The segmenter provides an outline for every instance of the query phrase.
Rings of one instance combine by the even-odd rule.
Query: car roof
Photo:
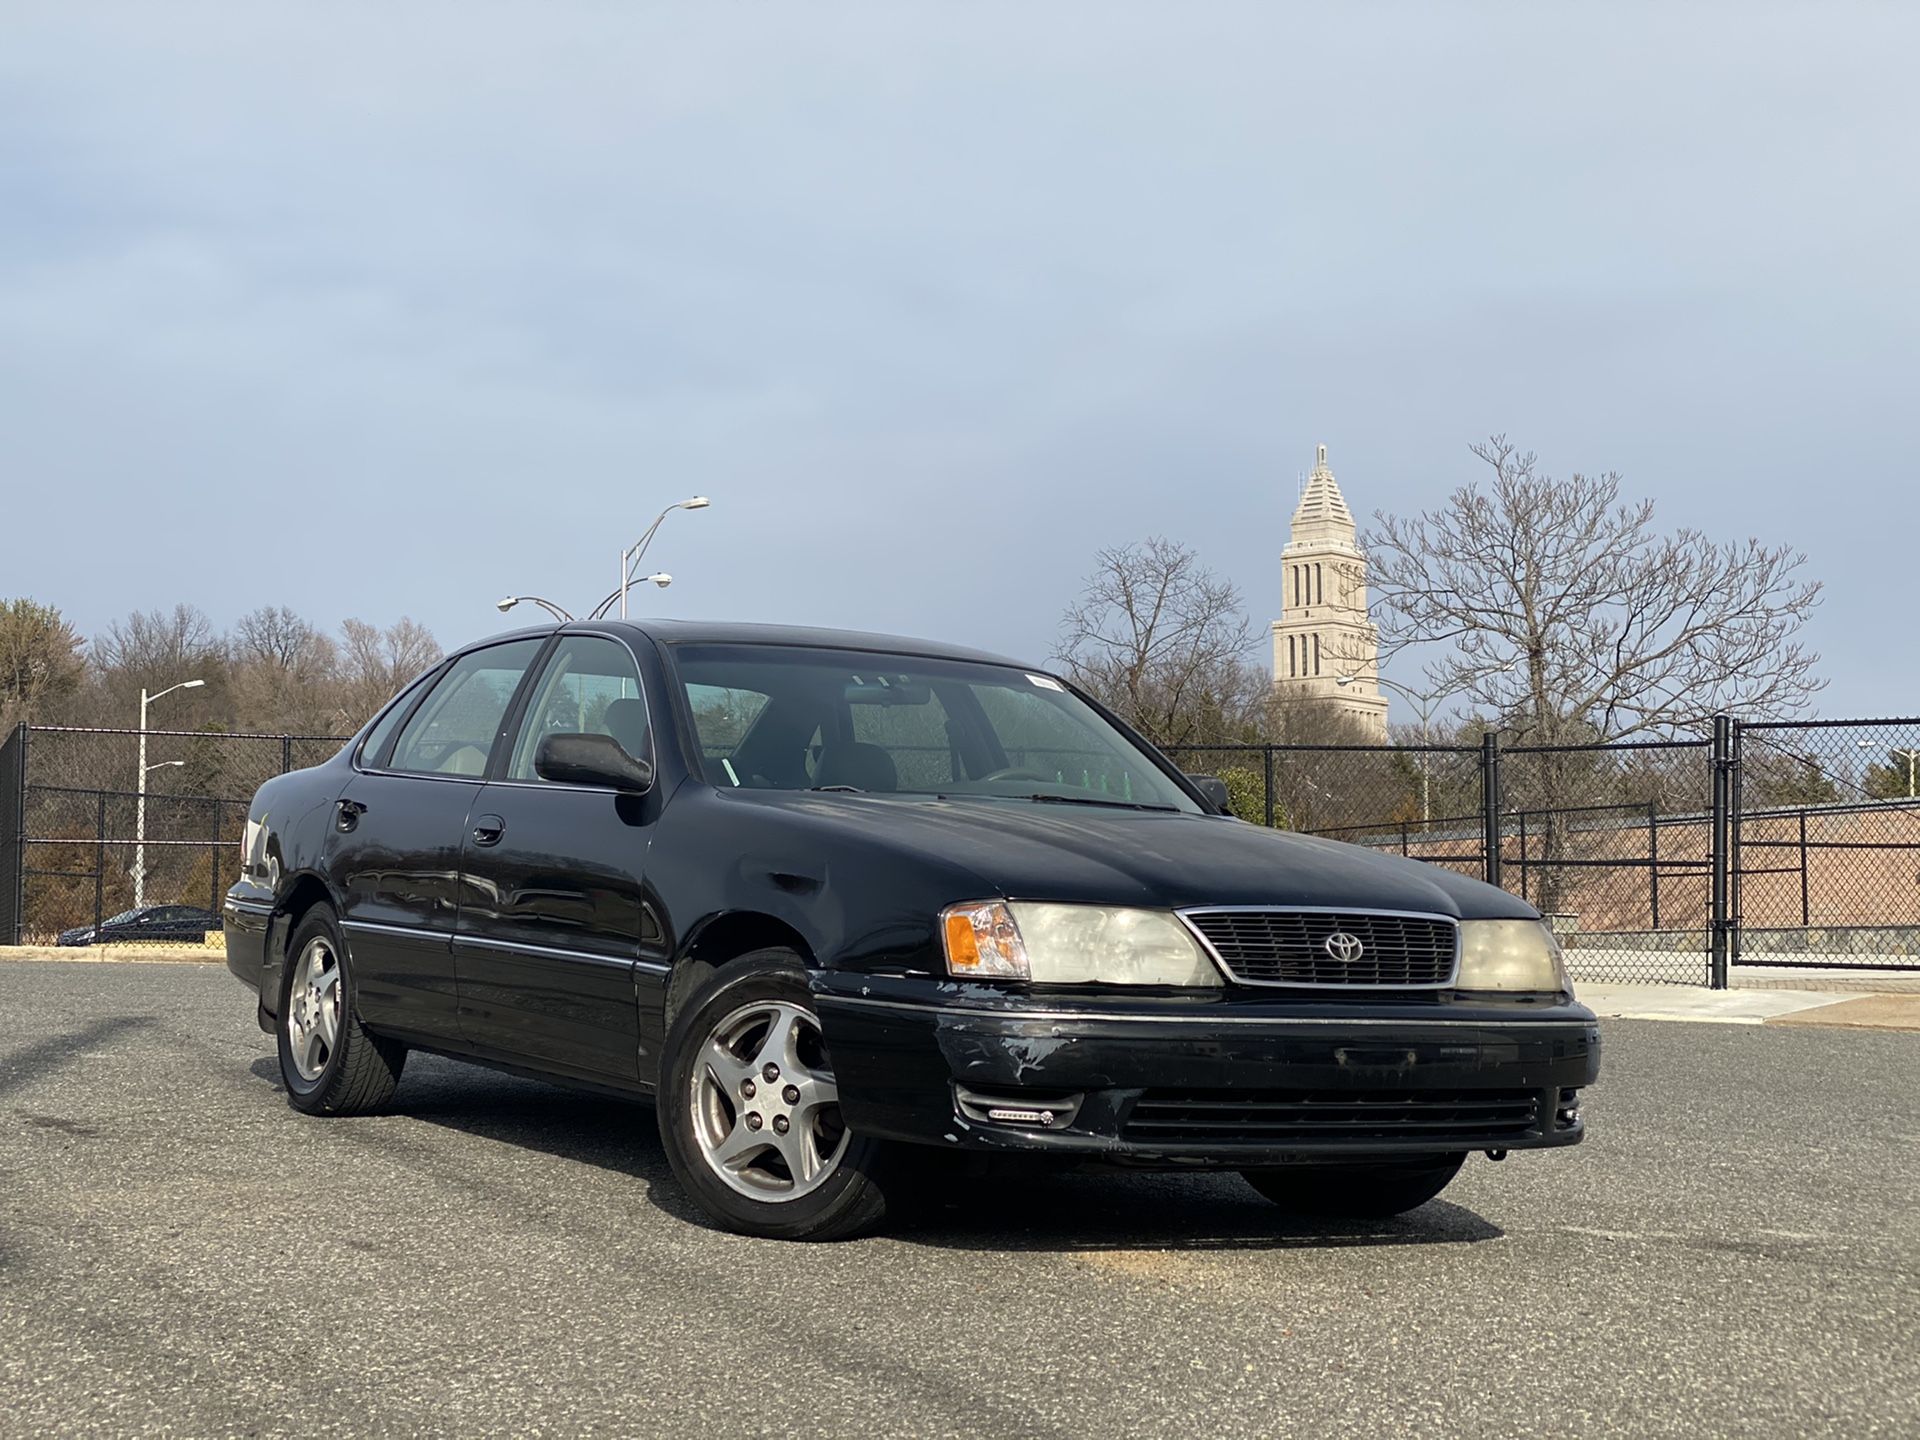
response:
[[[987,651],[919,638],[828,628],[746,622],[650,619],[576,621],[567,625],[532,628],[489,637],[486,643],[550,633],[555,630],[623,631],[664,644],[736,644],[841,649],[965,661],[1032,669],[1029,663]]]

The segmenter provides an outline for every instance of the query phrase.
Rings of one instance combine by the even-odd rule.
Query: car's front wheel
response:
[[[1408,1161],[1302,1165],[1276,1169],[1244,1171],[1244,1178],[1265,1197],[1292,1213],[1317,1217],[1385,1218],[1412,1210],[1438,1196],[1464,1164],[1464,1154],[1420,1156]]]
[[[387,1104],[396,1089],[407,1053],[403,1044],[368,1032],[359,1020],[348,954],[332,911],[322,904],[309,909],[293,932],[280,996],[281,1006],[277,1032],[280,1069],[289,1100],[295,1108],[311,1114],[342,1115],[372,1113]]]
[[[768,949],[734,960],[705,978],[678,1012],[669,1033],[658,1113],[665,1150],[676,1177],[704,1212],[728,1230],[766,1238],[810,1240],[844,1239],[878,1225],[887,1208],[877,1174],[885,1159],[879,1142],[849,1132],[841,1117],[838,1086],[799,957],[785,949]]]

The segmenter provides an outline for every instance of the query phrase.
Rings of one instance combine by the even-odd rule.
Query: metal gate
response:
[[[1738,726],[1733,846],[1735,965],[1920,970],[1920,719],[1751,723]]]

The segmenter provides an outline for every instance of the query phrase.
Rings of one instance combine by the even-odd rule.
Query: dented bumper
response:
[[[1599,1031],[1593,1013],[1573,1003],[1456,999],[1342,1004],[1231,993],[1192,997],[1022,994],[909,977],[878,976],[817,971],[813,984],[848,1123],[862,1133],[953,1148],[1038,1152],[1156,1166],[1259,1166],[1322,1158],[1561,1146],[1583,1138],[1577,1092],[1598,1077]]]

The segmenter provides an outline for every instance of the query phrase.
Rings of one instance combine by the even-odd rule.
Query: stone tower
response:
[[[1357,542],[1357,526],[1327,463],[1327,447],[1321,444],[1292,518],[1290,538],[1282,553],[1283,617],[1272,623],[1274,685],[1283,697],[1326,701],[1355,716],[1382,740],[1386,739],[1388,702],[1378,683],[1378,635],[1368,617],[1364,554]]]

